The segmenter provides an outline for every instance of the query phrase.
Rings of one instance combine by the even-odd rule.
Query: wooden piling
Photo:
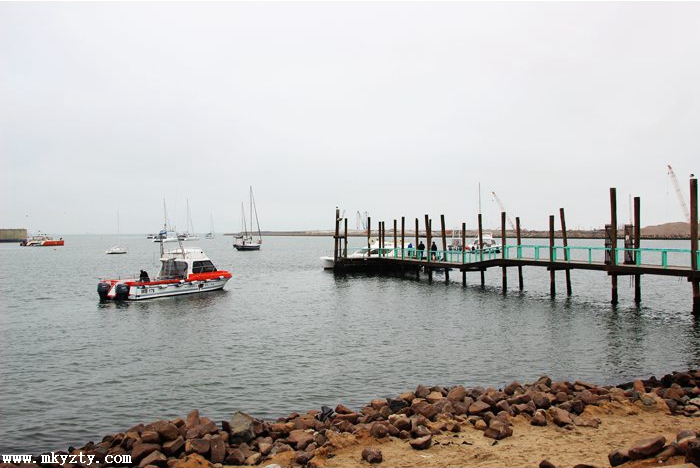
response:
[[[554,215],[549,215],[549,234],[550,246],[549,250],[550,254],[550,262],[554,262]],[[550,295],[552,298],[555,297],[556,292],[555,275],[555,270],[552,264],[550,267]]]
[[[516,216],[516,241],[519,249],[521,245],[521,239],[520,218]],[[524,288],[523,273],[522,266],[519,265],[518,268],[519,285],[519,289],[521,292]]]
[[[502,241],[501,248],[502,259],[506,259],[506,212],[502,210],[501,215],[501,237]],[[504,264],[502,267],[502,291],[505,295],[507,291],[507,268]]]
[[[382,257],[384,256],[383,251],[385,238],[384,229],[384,221],[380,221],[379,224],[379,248],[380,248],[379,252],[379,256]]]
[[[393,221],[394,240],[393,247],[393,256],[395,259],[397,250],[396,252],[398,242],[397,237],[397,221],[395,218]]]
[[[612,268],[617,267],[617,215],[616,192],[616,188],[610,188],[611,227],[612,234],[611,237],[611,249],[610,264]],[[617,274],[612,273],[611,278],[611,304],[616,305],[618,302],[618,279]]]
[[[640,197],[634,197],[634,245],[635,251],[634,258],[636,263],[637,259],[637,255],[640,255],[639,251],[641,244],[641,238],[640,209],[641,205],[640,201]],[[634,300],[637,304],[641,303],[641,275],[635,273],[634,278]]]
[[[367,245],[368,249],[370,248],[371,228],[371,217],[368,216],[367,219]]]
[[[342,255],[344,258],[347,257],[348,237],[348,220],[346,217],[344,220],[344,244],[343,253]]]
[[[401,218],[401,247],[400,245],[401,251],[401,258],[404,259],[405,257],[405,218],[403,215]]]
[[[698,253],[698,195],[697,178],[690,178],[690,225],[691,247],[691,267],[693,273],[697,272],[698,266],[697,251]],[[700,315],[700,285],[696,276],[692,281],[693,301],[693,305],[692,312],[696,317]]]
[[[336,262],[337,263],[339,251],[339,229],[340,215],[340,211],[338,207],[336,207],[335,214],[335,222],[334,245],[334,266]]]
[[[418,252],[417,248],[419,243],[419,219],[415,217],[415,242],[413,250],[414,252],[414,257],[417,258],[417,254]],[[416,268],[416,279],[420,279],[420,268]]]
[[[568,242],[564,208],[562,207],[560,210],[560,219],[562,232],[562,236],[564,249],[564,260],[568,263],[569,259]],[[570,273],[570,269],[566,267],[565,273],[567,296],[571,296],[572,294],[571,280]]]
[[[443,261],[447,259],[445,257],[446,255],[447,247],[446,232],[445,219],[444,214],[441,214],[441,225],[442,235],[443,257]],[[445,269],[445,281],[449,283],[449,269]]]
[[[427,239],[425,251],[426,255],[426,262],[430,262],[430,247],[432,238],[431,223],[428,214],[425,214],[426,235]],[[432,281],[432,269],[426,266],[429,281]]]
[[[462,262],[463,264],[465,260],[466,250],[466,223],[462,223],[461,241],[462,249],[461,256],[462,254]],[[466,286],[466,271],[462,271],[462,280],[463,286]]]
[[[480,212],[478,215],[478,225],[479,247],[480,261],[483,261],[483,236],[482,219],[482,215]],[[483,267],[480,271],[481,282],[481,286],[484,287],[485,285],[485,275]]]

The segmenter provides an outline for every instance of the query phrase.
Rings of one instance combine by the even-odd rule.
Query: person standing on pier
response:
[[[413,251],[413,245],[410,241],[407,247],[407,254],[409,258],[412,258],[414,256]]]
[[[424,246],[422,239],[419,243],[417,248],[418,252],[418,257],[421,261],[423,258],[423,252],[425,249],[425,244]]]
[[[433,241],[430,248],[431,252],[431,258],[432,260],[436,260],[437,254],[437,246],[435,242]]]

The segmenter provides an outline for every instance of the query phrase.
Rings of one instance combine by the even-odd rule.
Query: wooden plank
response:
[[[339,227],[340,215],[340,211],[338,207],[336,207],[335,214],[335,223],[334,246],[334,264],[337,263],[339,251],[339,246],[338,248],[339,240]]]
[[[697,178],[690,178],[690,232],[691,240],[690,244],[691,254],[691,271],[696,272],[698,268],[697,256],[698,246],[698,195]],[[696,278],[692,283],[693,301],[692,311],[695,316],[700,315],[700,284]]]
[[[482,219],[482,215],[480,212],[478,215],[478,235],[479,239],[478,239],[480,251],[480,261],[483,262],[483,236]],[[485,274],[483,268],[480,272],[481,282],[481,287],[485,287]]]
[[[401,254],[401,258],[405,258],[405,228],[405,216],[402,216],[401,219]]]
[[[370,248],[371,228],[371,218],[369,215],[367,218],[367,247]]]
[[[505,259],[506,251],[505,247],[506,245],[506,212],[502,210],[501,215],[501,231],[502,247],[501,249],[502,259]],[[504,295],[507,291],[507,268],[504,263],[502,267],[502,291]]]
[[[344,242],[343,257],[347,257],[348,239],[348,220],[346,217],[344,220]]]
[[[441,220],[442,240],[443,250],[443,256],[446,255],[447,247],[446,232],[445,219],[444,214],[440,214]],[[449,271],[447,268],[445,271],[445,281],[449,283]]]
[[[397,236],[397,221],[395,218],[393,221],[393,226],[394,242],[393,249],[394,254],[391,256],[395,256],[397,253],[397,247],[398,243]]]
[[[562,207],[560,210],[560,219],[562,232],[563,246],[568,248],[568,242],[566,225],[564,208]],[[570,270],[566,268],[565,272],[566,280],[567,296],[571,296],[572,292]],[[567,263],[569,260],[569,252],[565,247],[564,252],[564,259]]]
[[[463,222],[462,225],[461,239],[462,251],[462,259],[460,263],[464,263],[464,258],[466,247],[466,223]],[[463,286],[466,286],[466,271],[462,271],[462,280]]]

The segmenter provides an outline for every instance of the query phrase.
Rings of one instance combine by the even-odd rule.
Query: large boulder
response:
[[[229,432],[231,437],[230,440],[233,443],[249,442],[255,437],[254,426],[256,420],[252,417],[242,412],[238,411],[233,414],[233,415],[229,421]]]
[[[368,447],[363,450],[362,455],[362,459],[366,461],[371,464],[380,463],[383,461],[382,453],[379,449],[375,448]]]
[[[663,450],[667,439],[663,436],[658,436],[656,437],[648,438],[640,440],[634,443],[633,446],[628,449],[629,457],[634,460],[649,458],[657,454]]]
[[[431,446],[432,442],[432,435],[426,435],[426,436],[410,440],[409,443],[413,449],[418,450],[423,450],[427,449]]]

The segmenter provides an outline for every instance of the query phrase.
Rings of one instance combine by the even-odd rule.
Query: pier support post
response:
[[[430,257],[431,253],[430,249],[432,238],[431,226],[431,222],[428,214],[425,214],[425,218],[426,234],[427,240],[425,248],[426,258],[426,263],[430,262]],[[432,281],[432,269],[425,265],[428,272],[428,277],[429,281]]]
[[[555,271],[553,263],[554,261],[554,215],[549,215],[549,234],[550,246],[549,250],[550,256],[550,295],[553,299],[556,293],[555,276]]]
[[[610,188],[611,225],[611,257],[610,266],[614,269],[617,265],[617,215],[616,192],[616,188]],[[616,305],[618,302],[618,278],[614,271],[611,275],[611,304]]]
[[[506,212],[502,210],[501,215],[501,235],[502,243],[501,252],[503,261],[505,262],[506,254]],[[504,263],[502,267],[502,293],[505,295],[507,292],[507,268]]]
[[[395,218],[393,221],[393,232],[394,236],[393,251],[393,258],[396,258],[397,250],[397,225],[397,221]]]
[[[334,243],[334,265],[336,264],[338,259],[339,253],[339,230],[340,216],[340,212],[338,207],[336,207],[335,214],[335,220]]]
[[[443,253],[443,257],[442,261],[445,262],[446,260],[447,243],[446,238],[446,232],[445,219],[444,214],[441,214],[441,221],[442,239]],[[445,268],[445,282],[448,283],[449,281],[449,269]]]
[[[640,197],[634,197],[634,245],[635,251],[634,256],[635,264],[637,261],[637,254],[638,256],[641,243],[640,207],[641,206]],[[634,300],[636,304],[641,303],[641,274],[634,274]]]
[[[462,251],[461,250],[462,259],[461,263],[464,264],[466,261],[466,232],[465,234],[466,227],[466,223],[462,223],[461,241]],[[466,271],[462,271],[462,282],[463,286],[466,286]]]
[[[480,212],[478,215],[478,225],[479,257],[479,261],[483,263],[483,234],[482,219],[482,215]],[[485,285],[485,276],[484,269],[480,268],[481,285],[482,289]]]
[[[564,260],[568,263],[570,259],[568,248],[568,242],[566,225],[564,208],[562,207],[560,210],[560,219],[562,232],[562,236],[564,251]],[[567,296],[571,296],[572,292],[570,270],[568,267],[565,271],[566,282]]]
[[[521,239],[520,218],[516,216],[516,239],[519,252],[520,251]],[[522,267],[520,264],[518,267],[519,289],[521,292],[524,288],[524,283],[523,278]]]
[[[401,218],[401,247],[400,245],[401,251],[401,256],[402,260],[406,258],[405,249],[405,218],[403,215]]]
[[[368,216],[367,219],[367,246],[368,250],[370,248],[371,230],[371,217]]]
[[[342,257],[344,258],[347,257],[348,237],[348,220],[346,217],[344,220],[344,245]]]
[[[417,249],[419,242],[419,219],[415,217],[415,242],[413,250],[414,257],[417,258],[418,251]],[[416,278],[419,279],[420,270],[419,266],[416,270]]]
[[[698,270],[698,260],[697,256],[698,248],[698,190],[696,178],[690,178],[690,225],[691,247],[691,266],[692,274],[695,275]],[[693,299],[693,307],[692,311],[694,316],[700,316],[700,286],[697,277],[692,281]]]

